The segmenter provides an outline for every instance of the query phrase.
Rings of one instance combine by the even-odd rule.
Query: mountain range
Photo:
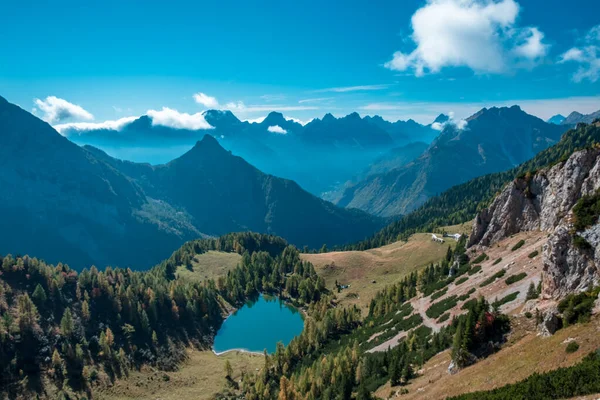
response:
[[[440,134],[418,158],[408,164],[380,173],[372,175],[346,189],[337,204],[344,207],[358,208],[378,216],[389,216],[405,214],[417,208],[429,198],[451,187],[478,176],[511,168],[531,158],[540,151],[548,147],[560,139],[561,135],[567,128],[561,125],[550,124],[526,113],[517,106],[506,108],[485,108],[467,119],[462,127],[455,123],[446,121]]]
[[[263,173],[245,161],[222,148],[213,136],[204,136],[191,150],[169,163],[158,166],[116,160],[100,150],[90,147],[82,148],[58,133],[51,126],[0,97],[0,217],[4,228],[0,234],[0,253],[27,253],[53,262],[62,261],[77,267],[114,265],[137,268],[147,268],[165,258],[186,240],[233,231],[249,230],[280,235],[299,246],[319,247],[324,244],[333,245],[355,241],[363,238],[382,226],[384,221],[357,210],[345,210],[309,194],[294,182]]]
[[[168,162],[184,153],[206,134],[210,134],[218,140],[224,148],[230,150],[263,171],[296,181],[305,189],[318,196],[342,186],[359,172],[368,169],[373,162],[385,156],[391,149],[415,142],[430,143],[439,132],[428,126],[421,125],[411,120],[391,123],[379,117],[361,117],[355,112],[339,119],[328,113],[321,119],[317,118],[304,125],[284,117],[281,113],[272,112],[261,122],[240,121],[230,110],[208,110],[203,113],[203,117],[211,129],[177,129],[156,124],[150,116],[143,116],[125,124],[118,129],[82,129],[74,125],[62,127],[61,133],[78,144],[95,146],[118,158],[134,161],[147,161],[157,164]]]

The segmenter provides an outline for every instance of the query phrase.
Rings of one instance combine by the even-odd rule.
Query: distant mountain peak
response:
[[[559,125],[566,119],[566,117],[560,114],[556,114],[547,120],[546,122],[554,124]]]
[[[356,112],[353,112],[349,114],[344,118],[347,118],[349,120],[359,120],[361,119],[360,115]]]
[[[336,118],[330,113],[326,113],[322,120],[324,122],[336,120]]]
[[[443,114],[438,115],[434,121],[432,122],[435,123],[444,123],[448,121],[450,119],[449,116],[446,115],[442,113]]]
[[[241,124],[241,121],[229,110],[216,110],[208,110],[203,113],[204,117],[209,124],[214,127],[220,126]]]
[[[287,121],[282,113],[274,111],[271,111],[267,116],[261,123],[262,125],[271,126],[277,125],[282,126],[287,123]]]

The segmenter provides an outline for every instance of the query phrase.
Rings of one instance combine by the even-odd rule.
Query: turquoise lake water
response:
[[[244,350],[254,352],[263,352],[265,348],[269,354],[275,352],[277,343],[282,341],[285,346],[296,336],[302,332],[304,323],[301,313],[295,308],[286,304],[274,297],[260,295],[257,300],[246,304],[226,319],[216,335],[213,348],[216,353],[220,353],[230,350]]]

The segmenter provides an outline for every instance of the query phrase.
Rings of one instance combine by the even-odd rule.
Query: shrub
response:
[[[495,308],[498,308],[503,305],[510,302],[514,301],[518,296],[520,292],[518,291],[510,294],[499,300],[494,301],[491,305]]]
[[[473,275],[481,271],[482,269],[481,265],[477,265],[470,269],[468,272],[469,275]]]
[[[581,323],[589,321],[595,300],[597,299],[600,292],[600,287],[597,287],[585,292],[569,295],[559,302],[558,309],[563,315],[563,324],[566,326],[576,323]]]
[[[475,292],[476,290],[475,288],[471,288],[468,292],[458,297],[458,301],[463,301],[469,298],[471,294]]]
[[[447,321],[450,317],[450,313],[445,313],[435,322],[440,323]]]
[[[536,250],[534,251],[527,256],[531,259],[532,259],[536,257],[539,253],[539,252],[540,251]]]
[[[583,237],[579,235],[575,234],[573,236],[573,242],[574,246],[582,250],[588,250],[592,249],[592,247],[590,243]]]
[[[489,257],[485,254],[487,253],[483,253],[480,255],[472,261],[473,264],[477,264],[482,262],[484,261]]]
[[[436,292],[431,295],[431,299],[432,301],[437,299],[443,296],[447,293],[448,289],[448,287],[445,287],[445,288]]]
[[[525,243],[525,240],[521,240],[518,242],[512,247],[511,251],[515,251],[522,247]]]
[[[467,281],[469,278],[465,276],[466,277],[462,277],[455,282],[455,285],[459,285]]]
[[[524,313],[525,317],[529,319],[533,317],[531,316],[533,316],[531,312],[528,311]]]
[[[524,272],[519,274],[509,276],[505,281],[507,285],[510,285],[523,279],[528,275]]]
[[[566,347],[565,351],[570,354],[576,352],[579,348],[580,347],[578,343],[575,341],[570,341]]]
[[[456,306],[458,299],[456,295],[454,295],[433,304],[426,310],[426,315],[430,318],[437,318],[439,317],[448,310]]]
[[[493,263],[492,265],[496,265],[502,261],[502,260],[501,256],[500,258],[496,259]]]
[[[465,310],[469,309],[476,304],[477,304],[477,299],[472,299],[467,301],[461,306],[461,310]]]
[[[492,283],[497,279],[502,278],[506,273],[506,271],[505,270],[501,270],[480,284],[480,287],[483,287],[488,285]]]
[[[573,208],[574,219],[573,223],[575,231],[583,231],[588,227],[596,224],[600,215],[600,191],[596,191],[593,195],[582,196]]]

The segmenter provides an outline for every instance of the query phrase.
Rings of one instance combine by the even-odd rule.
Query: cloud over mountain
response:
[[[152,125],[160,125],[177,129],[187,129],[191,130],[208,129],[212,129],[212,127],[205,119],[202,113],[189,114],[187,113],[181,113],[174,109],[163,107],[161,111],[153,110],[148,110],[147,114],[152,120]]]
[[[87,120],[93,120],[94,118],[92,114],[84,109],[80,106],[69,102],[66,100],[53,96],[48,96],[45,100],[35,99],[34,102],[39,110],[43,112],[42,119],[49,123],[56,123],[65,121],[70,119]]]
[[[269,126],[267,129],[268,131],[272,133],[283,134],[287,134],[287,131],[280,126],[278,125],[274,125],[276,126]]]
[[[426,5],[416,11],[411,20],[412,30],[411,38],[416,46],[411,52],[396,51],[391,60],[384,64],[386,68],[397,71],[413,71],[416,76],[422,76],[428,73],[437,73],[446,67],[467,67],[478,73],[489,73],[494,74],[505,73],[511,67],[524,66],[531,67],[546,55],[549,46],[543,43],[544,35],[540,30],[534,27],[517,27],[517,20],[520,7],[515,0],[486,1],[480,0],[428,0]]]

